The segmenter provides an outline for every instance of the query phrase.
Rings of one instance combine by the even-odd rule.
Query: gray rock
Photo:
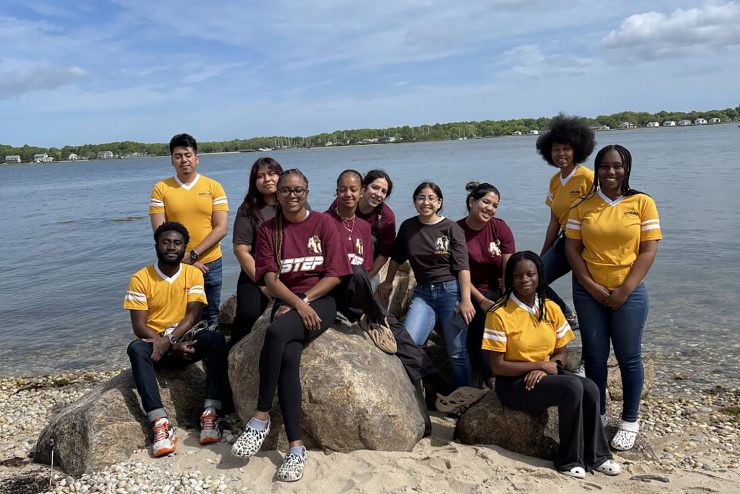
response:
[[[346,452],[361,449],[396,451],[410,451],[423,436],[426,411],[417,399],[414,388],[397,357],[381,352],[357,326],[336,323],[333,327],[311,342],[304,350],[301,361],[303,439],[307,447],[317,447],[325,450]],[[255,325],[254,330],[232,349],[229,356],[229,374],[236,410],[244,423],[254,414],[258,394],[259,374],[258,362],[268,318],[266,314]],[[263,450],[285,448],[287,443],[282,426],[283,421],[276,395],[271,412],[272,431],[263,445]]]
[[[232,326],[235,318],[236,310],[236,293],[234,293],[221,305],[219,315],[219,326],[227,328]]]
[[[482,399],[467,410],[458,421],[454,434],[455,440],[467,444],[490,444],[499,446],[513,452],[545,459],[551,459],[558,448],[558,416],[556,407],[551,407],[542,412],[527,412],[504,407],[494,392],[489,390]]]
[[[151,441],[151,430],[141,406],[131,371],[121,373],[106,383],[94,389],[75,402],[63,409],[50,420],[37,441],[34,458],[34,462],[50,464],[53,449],[54,465],[60,467],[65,473],[75,476],[93,472],[127,459],[131,453],[143,447]],[[157,376],[160,386],[162,401],[173,424],[183,426],[192,426],[199,423],[199,416],[202,410],[205,385],[205,374],[199,363],[180,370],[158,369]]]

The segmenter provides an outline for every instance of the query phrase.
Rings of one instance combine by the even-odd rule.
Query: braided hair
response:
[[[374,169],[367,172],[362,183],[363,188],[365,189],[377,179],[383,179],[387,182],[388,186],[386,198],[390,197],[393,189],[393,183],[389,175],[384,170]],[[385,201],[376,206],[374,211],[376,218],[372,226],[373,232],[377,232],[381,226],[382,212]]]
[[[278,268],[275,277],[276,282],[279,279],[282,268],[282,262],[281,255],[283,239],[283,221],[284,217],[279,199],[276,208],[272,233],[273,247],[273,251]],[[279,196],[280,185],[288,175],[298,175],[305,183],[307,188],[309,184],[308,180],[302,172],[296,168],[281,171],[277,184]]]
[[[622,182],[620,192],[622,196],[627,197],[632,195],[643,194],[648,195],[643,192],[631,188],[629,184],[629,180],[632,164],[632,159],[631,154],[627,148],[618,144],[614,144],[606,146],[599,150],[594,159],[594,181],[589,192],[571,207],[572,208],[595,195],[600,185],[598,174],[599,168],[602,166],[604,158],[609,151],[616,151],[620,156],[624,169],[624,178]]]
[[[536,288],[538,317],[538,321],[542,321],[545,317],[545,303],[547,287],[548,287],[545,277],[545,272],[543,263],[540,257],[535,253],[531,251],[518,251],[512,255],[506,265],[504,277],[504,283],[506,287],[504,294],[488,311],[492,312],[501,307],[506,306],[513,292],[513,275],[516,264],[522,261],[531,261],[536,266],[538,277],[538,284]]]

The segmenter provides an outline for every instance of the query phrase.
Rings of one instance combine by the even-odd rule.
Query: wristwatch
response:
[[[177,341],[178,338],[172,333],[168,335],[167,336],[167,337],[171,345],[174,345]]]
[[[197,262],[199,258],[199,254],[193,249],[191,249],[189,256],[191,263]]]

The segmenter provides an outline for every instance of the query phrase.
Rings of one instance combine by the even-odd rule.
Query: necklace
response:
[[[351,219],[347,219],[341,216],[337,207],[335,211],[337,215],[342,219],[342,223],[344,228],[348,234],[348,240],[352,241],[352,234],[355,226],[356,216],[353,216]]]

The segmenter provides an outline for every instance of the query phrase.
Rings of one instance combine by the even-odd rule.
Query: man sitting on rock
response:
[[[203,275],[196,267],[181,263],[190,237],[187,230],[181,223],[165,222],[158,227],[154,234],[157,263],[149,265],[135,273],[130,281],[123,305],[130,312],[133,331],[137,338],[127,347],[134,379],[148,419],[152,424],[154,436],[152,453],[156,458],[175,451],[175,433],[163,406],[154,368],[183,368],[202,359],[206,359],[206,396],[204,410],[200,418],[201,427],[200,442],[206,444],[221,441],[221,431],[217,420],[227,376],[227,346],[222,333],[196,329],[206,302]]]

